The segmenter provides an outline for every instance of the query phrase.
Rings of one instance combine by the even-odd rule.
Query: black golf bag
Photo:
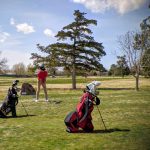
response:
[[[7,117],[7,115],[11,112],[13,117],[14,117],[18,116],[16,114],[16,106],[18,103],[18,99],[17,90],[15,86],[18,84],[16,83],[17,84],[13,84],[11,88],[8,89],[8,93],[5,99],[1,105],[0,106],[0,117],[3,118]],[[18,80],[15,81],[19,82]]]
[[[21,89],[21,95],[35,95],[36,93],[36,92],[32,85],[28,83],[23,83]]]

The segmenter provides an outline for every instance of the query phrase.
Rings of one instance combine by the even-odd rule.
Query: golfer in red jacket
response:
[[[45,68],[43,64],[39,67],[38,73],[37,71],[38,82],[37,80],[37,85],[36,100],[35,99],[36,103],[39,99],[39,95],[41,84],[44,90],[45,96],[45,101],[48,101],[48,98],[46,84],[46,78],[48,75],[48,73]]]

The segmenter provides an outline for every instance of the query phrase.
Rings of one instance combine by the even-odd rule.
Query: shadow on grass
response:
[[[59,104],[63,102],[60,100],[53,100],[48,102],[51,104]]]
[[[61,101],[59,101],[55,100],[50,102],[50,103],[59,104],[63,102]]]
[[[70,88],[46,88],[49,90],[65,90],[63,91],[68,90],[74,91],[72,90],[76,91],[79,90],[83,90],[84,92],[85,88],[78,88],[74,89]],[[98,90],[133,90],[136,88],[109,88],[105,87],[107,88],[98,88]]]
[[[98,90],[134,90],[136,88],[98,88]]]
[[[16,119],[19,118],[32,117],[37,116],[35,115],[20,115],[16,117],[8,116],[7,115],[6,120],[8,118],[12,118]]]
[[[82,130],[80,130],[76,133],[80,133],[91,134],[103,134],[115,132],[129,132],[130,130],[129,129],[125,129],[113,128],[114,129],[100,130],[95,130],[92,132],[86,132]]]
[[[44,103],[57,104],[59,104],[63,102],[59,100],[53,100],[51,101],[46,101],[48,102],[42,101],[38,101],[39,104],[39,102]]]

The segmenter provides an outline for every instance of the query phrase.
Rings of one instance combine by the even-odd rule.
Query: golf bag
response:
[[[83,95],[80,102],[78,103],[75,111],[69,113],[66,117],[64,121],[67,127],[66,131],[69,132],[76,132],[81,128],[86,132],[92,132],[94,128],[93,124],[92,123],[92,118],[91,114],[94,108],[94,104],[99,106],[100,102],[99,98],[94,95],[91,93],[87,91],[83,94]]]
[[[21,95],[35,95],[36,93],[36,92],[32,85],[28,83],[23,83],[21,89]]]
[[[2,118],[7,116],[10,112],[12,112],[12,116],[14,117],[18,116],[16,114],[16,106],[18,103],[18,97],[17,93],[16,88],[15,88],[12,86],[13,87],[8,89],[8,93],[5,99],[1,105],[0,108],[0,117],[2,117]]]

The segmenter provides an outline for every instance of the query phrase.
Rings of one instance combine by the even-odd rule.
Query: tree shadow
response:
[[[113,129],[99,130],[94,130],[91,132],[86,132],[82,130],[80,130],[77,132],[75,133],[79,133],[92,134],[103,134],[117,132],[129,132],[130,130],[129,129],[125,129],[113,128]]]

